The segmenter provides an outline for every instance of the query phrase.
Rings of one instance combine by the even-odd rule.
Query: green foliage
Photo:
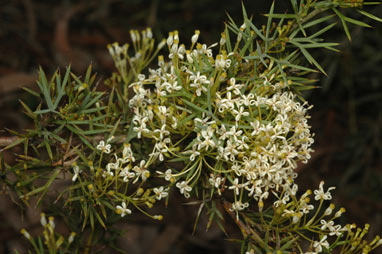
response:
[[[58,69],[49,81],[41,69],[38,81],[39,93],[25,89],[41,101],[34,111],[21,102],[27,116],[34,120],[35,128],[21,133],[15,133],[19,138],[4,149],[23,144],[25,149],[14,166],[5,164],[5,186],[10,191],[14,191],[25,204],[36,195],[38,204],[50,209],[51,203],[76,217],[75,221],[68,221],[69,227],[79,234],[87,230],[91,232],[86,244],[88,249],[97,243],[103,232],[121,219],[137,211],[160,221],[163,215],[152,215],[150,210],[159,200],[172,201],[168,194],[176,188],[187,198],[196,198],[199,210],[194,230],[204,209],[209,217],[207,229],[215,222],[225,232],[223,213],[231,216],[242,233],[241,253],[259,253],[367,253],[382,244],[378,237],[370,243],[362,240],[369,227],[353,230],[354,226],[335,225],[334,220],[344,212],[343,207],[333,215],[334,204],[327,206],[325,200],[330,200],[332,187],[324,192],[323,183],[314,191],[317,208],[310,203],[311,190],[299,196],[295,170],[298,162],[306,163],[310,156],[313,140],[308,123],[308,103],[302,98],[301,91],[315,88],[309,74],[317,72],[326,73],[310,52],[313,48],[335,50],[338,43],[327,42],[321,37],[335,25],[334,17],[339,18],[349,39],[348,23],[368,27],[366,23],[344,16],[340,8],[358,8],[364,6],[361,1],[291,0],[293,14],[274,13],[274,2],[268,12],[266,25],[257,28],[243,6],[243,23],[238,26],[230,16],[219,42],[210,46],[198,43],[200,31],[196,30],[189,47],[180,43],[178,31],[170,32],[168,38],[156,46],[151,30],[131,31],[133,52],[129,51],[129,46],[115,43],[107,46],[117,69],[105,83],[106,87],[102,92],[97,86],[96,78],[90,65],[84,78],[71,73],[69,66],[63,76]],[[70,253],[83,250],[81,240],[76,241],[76,246],[70,245],[74,236],[67,241],[54,233],[54,224],[45,221],[40,222],[44,228],[45,248],[40,237],[36,241],[23,229],[23,234],[28,238],[37,253]],[[169,56],[158,55],[158,65],[152,62],[167,44]],[[381,19],[358,9],[359,13],[377,21]],[[61,187],[54,190],[52,186],[59,183]]]

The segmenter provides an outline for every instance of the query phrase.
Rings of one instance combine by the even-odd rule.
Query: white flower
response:
[[[239,122],[239,121],[243,115],[245,118],[245,116],[249,116],[249,112],[245,112],[244,109],[244,107],[240,107],[239,110],[240,111],[238,111],[234,109],[233,112],[235,116],[235,121],[238,122]]]
[[[254,95],[253,93],[249,93],[246,97],[244,94],[241,94],[242,99],[240,100],[240,104],[244,104],[246,106],[251,106],[255,105]]]
[[[220,151],[222,152],[221,156],[223,156],[225,160],[228,160],[228,156],[229,158],[229,160],[234,161],[235,160],[235,156],[239,154],[238,150],[236,149],[236,145],[229,140],[227,142],[226,148],[225,146],[224,151]]]
[[[328,222],[324,220],[319,221],[321,222],[322,226],[321,225],[321,230],[323,230],[327,229],[331,231],[334,229],[334,221],[330,221]]]
[[[163,139],[165,135],[169,135],[170,133],[170,132],[166,130],[166,124],[163,124],[161,127],[161,129],[158,129],[154,130],[154,133],[159,133],[159,136],[160,140],[164,140]]]
[[[237,130],[237,127],[236,126],[232,126],[230,129],[229,133],[228,131],[229,135],[231,135],[233,137],[235,142],[237,142],[240,136],[242,135],[243,131],[241,130]]]
[[[210,174],[209,183],[213,186],[218,189],[219,196],[220,194],[220,190],[219,188],[222,182],[222,178],[219,176],[213,175],[215,174]]]
[[[105,141],[101,140],[103,141],[100,141],[96,148],[101,151],[108,154],[111,152],[111,145],[109,144],[105,144]]]
[[[231,60],[229,59],[227,59],[227,57],[221,54],[220,54],[216,56],[215,63],[215,67],[220,70],[227,68],[229,68],[231,63]]]
[[[336,236],[340,236],[342,235],[344,230],[341,227],[341,225],[337,225],[331,228],[333,229],[329,230],[332,231],[328,234],[331,236],[336,235]]]
[[[194,120],[195,124],[200,124],[202,126],[210,125],[216,123],[214,120],[210,121],[209,121],[211,117],[210,116],[206,116],[206,115],[203,111],[201,118],[195,118]]]
[[[199,153],[196,149],[196,145],[194,145],[193,147],[192,145],[192,150],[185,151],[188,153],[191,153],[190,158],[189,156],[190,161],[194,161],[196,157],[200,155],[200,151]]]
[[[239,179],[237,178],[235,178],[232,184],[232,186],[229,186],[229,189],[233,189],[235,193],[235,195],[239,195],[239,191],[242,186],[243,185],[239,184]]]
[[[120,217],[124,217],[127,214],[131,214],[131,210],[127,208],[126,207],[126,203],[124,202],[122,202],[121,206],[117,205],[119,206],[116,206],[116,212],[122,216]]]
[[[148,118],[146,117],[141,117],[137,115],[135,115],[133,119],[133,123],[138,126],[133,128],[133,129],[136,133],[137,131],[137,138],[140,139],[142,133],[146,133],[150,132],[149,129],[146,128],[146,123],[148,120]]]
[[[156,199],[159,200],[168,196],[168,191],[167,193],[168,189],[166,188],[165,190],[163,186],[158,187],[160,188],[154,188],[153,190],[156,195]]]
[[[73,168],[74,176],[73,174],[72,181],[74,182],[76,181],[79,175],[82,171],[83,170],[80,170],[78,165],[74,165]]]
[[[123,177],[123,181],[126,182],[130,181],[128,180],[135,177],[135,173],[134,172],[130,172],[129,169],[129,167],[124,167],[126,168],[123,168],[119,174],[120,177]]]
[[[335,187],[329,187],[326,193],[324,192],[323,185],[324,185],[324,181],[321,181],[319,185],[319,189],[318,190],[314,190],[315,198],[315,200],[322,200],[320,199],[327,200],[331,200],[332,198],[331,194],[330,193],[331,190],[335,189]]]
[[[166,144],[171,142],[169,138],[167,138],[155,144],[154,147],[153,152],[149,155],[152,156],[157,156],[159,157],[159,161],[163,161],[164,159],[164,154],[168,152],[168,148]]]
[[[300,209],[301,212],[302,210],[302,213],[307,214],[309,213],[309,211],[314,209],[314,206],[312,205],[308,205],[308,204],[304,202]]]
[[[200,75],[200,72],[197,72],[196,76],[195,74],[191,72],[190,79],[190,80],[194,82],[190,84],[190,87],[194,87],[196,88],[196,92],[197,96],[201,96],[201,92],[203,91],[206,92],[208,91],[207,87],[204,86],[204,84],[210,84],[210,81],[208,81],[206,76],[204,75]]]
[[[228,130],[227,132],[226,128],[224,124],[222,124],[220,130],[217,131],[217,132],[220,136],[219,135],[219,140],[222,140],[223,141],[227,139],[229,135]]]
[[[188,185],[186,181],[181,181],[183,182],[178,182],[176,185],[177,188],[179,188],[181,194],[182,194],[187,198],[191,197],[190,196],[189,192],[192,190],[192,187]]]
[[[138,181],[139,177],[141,177],[143,182],[147,180],[147,179],[150,175],[150,173],[146,168],[145,166],[146,162],[145,160],[141,160],[139,166],[134,166],[133,171],[134,169],[136,178],[133,183],[136,183]]]
[[[111,169],[115,169],[115,164],[113,163],[108,163],[106,166],[106,171],[103,172],[103,177],[105,178],[109,176],[114,176],[114,174],[111,170]]]
[[[170,169],[168,169],[164,172],[166,173],[164,173],[160,171],[156,171],[156,173],[160,175],[164,175],[164,177],[166,181],[170,181],[172,178],[172,170]]]
[[[327,239],[327,235],[326,235],[324,236],[323,236],[319,242],[317,241],[314,242],[313,247],[314,247],[316,252],[322,252],[322,247],[325,247],[327,250],[329,247],[329,243],[325,240]]]
[[[129,144],[124,144],[124,146],[122,154],[122,159],[124,163],[131,162],[135,162],[135,157],[134,159],[133,153],[131,149],[131,145]]]
[[[209,147],[214,148],[216,145],[212,138],[213,136],[213,131],[210,129],[206,130],[202,130],[201,132],[201,136],[202,136],[204,140],[202,142],[199,135],[198,140],[201,142],[198,145],[198,150],[199,150],[205,147],[205,148],[207,151]]]
[[[230,80],[230,86],[227,87],[227,91],[229,91],[233,90],[234,94],[238,95],[241,94],[240,89],[244,87],[244,84],[235,84],[236,82],[235,78],[232,77]]]
[[[231,211],[239,211],[243,210],[248,207],[249,207],[249,203],[248,202],[244,203],[243,204],[240,200],[235,202],[234,202],[231,207],[231,208],[228,209]]]
[[[170,115],[169,114],[168,110],[166,106],[160,106],[158,107],[159,115],[160,119],[162,123],[165,123],[166,122],[166,118]]]
[[[172,177],[172,170],[171,169],[167,169],[165,173],[165,179],[166,181],[170,181]]]

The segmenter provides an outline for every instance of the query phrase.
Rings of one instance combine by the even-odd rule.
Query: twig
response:
[[[223,204],[226,211],[232,218],[238,226],[242,232],[244,236],[244,237],[249,236],[253,239],[260,244],[261,247],[265,247],[265,243],[264,242],[257,232],[254,231],[254,229],[250,228],[248,225],[244,224],[241,220],[237,218],[236,214],[232,211],[230,209],[231,205],[229,202],[225,201],[224,200],[224,204]]]
[[[20,139],[19,137],[12,136],[10,137],[0,137],[0,147],[5,147]],[[113,137],[114,143],[118,143],[118,144],[126,142],[125,141],[127,136],[125,135],[121,135]],[[104,135],[106,136],[100,135],[96,135],[98,136],[92,136],[91,138],[85,137],[89,140],[97,142],[103,140],[108,136]],[[73,142],[74,146],[82,142],[81,141],[79,138],[78,140],[74,140],[77,142]]]
[[[19,139],[18,137],[0,137],[0,147],[5,147],[11,144]]]

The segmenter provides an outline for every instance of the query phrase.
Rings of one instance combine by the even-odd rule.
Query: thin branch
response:
[[[21,138],[13,136],[10,136],[6,137],[0,137],[0,148],[3,147],[5,147],[20,139]],[[113,140],[114,140],[114,143],[124,143],[124,140],[125,142],[127,136],[125,135],[118,135],[120,136],[115,136]],[[106,137],[102,135],[96,135],[98,136],[93,136],[90,138],[86,137],[88,140],[95,141],[97,142],[105,139]],[[75,141],[77,142],[73,142],[74,144],[75,145],[82,143],[80,139],[79,139]]]
[[[17,137],[0,137],[0,147],[5,147],[9,145],[18,140],[20,139]]]

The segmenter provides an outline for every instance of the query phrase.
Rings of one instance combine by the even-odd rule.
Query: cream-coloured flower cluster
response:
[[[274,75],[268,77],[264,73],[252,79],[238,73],[230,78],[233,69],[249,61],[237,58],[231,53],[226,53],[225,40],[221,39],[219,51],[215,56],[213,50],[217,44],[210,46],[197,43],[199,32],[192,36],[190,49],[186,50],[184,44],[179,44],[179,37],[176,31],[170,33],[167,43],[170,52],[168,56],[169,61],[165,61],[163,56],[159,56],[158,68],[149,70],[149,75],[138,74],[137,81],[130,85],[134,93],[129,102],[134,114],[132,122],[138,139],[150,139],[154,141],[153,149],[150,154],[161,161],[179,158],[185,159],[185,168],[178,172],[171,174],[172,170],[160,173],[175,182],[181,193],[187,197],[200,176],[207,177],[211,187],[216,189],[219,194],[226,189],[231,190],[236,198],[231,209],[241,210],[249,205],[242,202],[242,192],[260,202],[268,197],[270,193],[285,191],[284,199],[286,203],[290,195],[294,195],[297,189],[293,182],[298,161],[306,162],[310,157],[313,140],[308,123],[307,104],[298,102],[295,95],[283,88],[282,82]]]

